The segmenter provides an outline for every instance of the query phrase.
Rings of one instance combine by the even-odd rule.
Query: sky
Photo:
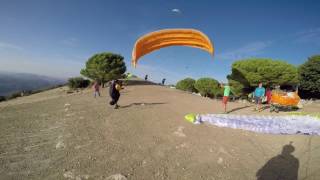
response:
[[[254,57],[283,60],[295,65],[303,64],[309,56],[320,54],[320,1],[302,0],[281,0],[275,1],[253,0],[226,0],[222,1],[206,0],[126,0],[22,0],[0,0],[0,71],[23,72],[66,78],[79,75],[80,69],[84,68],[86,61],[94,54],[104,52],[111,52],[123,55],[127,66],[127,71],[142,77],[147,73],[152,81],[160,82],[162,78],[166,78],[168,83],[174,83],[183,78],[190,77],[197,79],[201,77],[210,77],[222,81],[226,81],[226,77],[231,71],[231,64],[238,60]],[[193,28],[204,32],[213,42],[215,49],[215,54],[213,58],[206,52],[199,49],[184,47],[167,47],[143,56],[140,60],[136,69],[130,66],[131,54],[135,42],[140,36],[153,31],[168,28]]]

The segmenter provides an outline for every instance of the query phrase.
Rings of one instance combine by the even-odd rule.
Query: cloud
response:
[[[294,41],[300,43],[315,43],[320,44],[320,28],[312,28],[314,29],[310,29],[296,33],[295,35],[296,37]]]
[[[12,44],[4,42],[0,42],[0,49],[9,49],[22,50],[23,48],[19,46]]]
[[[246,58],[258,55],[262,53],[264,49],[265,49],[271,45],[272,43],[272,41],[265,41],[267,42],[257,41],[259,42],[255,42],[249,43],[239,48],[232,50],[220,53],[221,54],[217,54],[217,57],[218,59],[233,60]]]
[[[175,8],[171,10],[173,13],[177,13],[178,14],[182,13],[180,9]]]
[[[69,38],[62,40],[62,42],[64,45],[71,46],[73,47],[78,45],[79,41],[77,38],[72,38],[74,37],[70,38]]]

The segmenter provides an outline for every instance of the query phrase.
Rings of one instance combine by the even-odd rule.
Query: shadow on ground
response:
[[[287,180],[297,180],[298,178],[299,160],[294,156],[291,154],[296,150],[290,141],[290,144],[286,145],[284,145],[281,154],[278,155],[272,158],[260,169],[258,171],[256,174],[257,180]]]
[[[235,108],[227,112],[228,113],[239,111],[239,110],[244,109],[251,107],[253,106],[251,105],[246,105],[246,106]]]
[[[155,105],[168,104],[166,103],[161,102],[159,103],[132,103],[128,105],[122,106],[119,107],[121,108],[128,108],[134,106],[151,106]]]

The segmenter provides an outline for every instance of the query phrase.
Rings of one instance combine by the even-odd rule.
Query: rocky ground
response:
[[[184,115],[188,113],[218,113],[222,112],[221,102],[201,97],[166,87],[142,84],[127,86],[122,92],[120,102],[121,108],[116,110],[108,105],[107,89],[103,89],[102,97],[94,99],[91,89],[68,94],[65,87],[51,90],[37,94],[0,103],[0,179],[102,179],[131,179],[135,180],[170,179],[213,180],[220,179],[227,180],[241,179],[246,180],[257,179],[257,174],[274,180],[274,175],[286,179],[298,173],[298,179],[313,180],[320,179],[320,137],[316,136],[296,135],[269,135],[207,125],[194,125],[184,120]],[[253,114],[253,107],[248,103],[230,102],[229,107],[230,113],[239,114]],[[320,108],[320,104],[315,103],[304,106],[303,112],[317,112]],[[260,114],[269,114],[268,109]]]

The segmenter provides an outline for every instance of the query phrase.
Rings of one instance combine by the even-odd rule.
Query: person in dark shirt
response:
[[[166,80],[164,77],[162,80],[162,85],[164,85]]]
[[[121,81],[117,80],[112,80],[109,89],[109,94],[112,99],[109,104],[111,105],[115,105],[115,107],[113,108],[118,109],[119,107],[119,105],[117,104],[120,97],[120,91],[122,88],[123,90]]]

